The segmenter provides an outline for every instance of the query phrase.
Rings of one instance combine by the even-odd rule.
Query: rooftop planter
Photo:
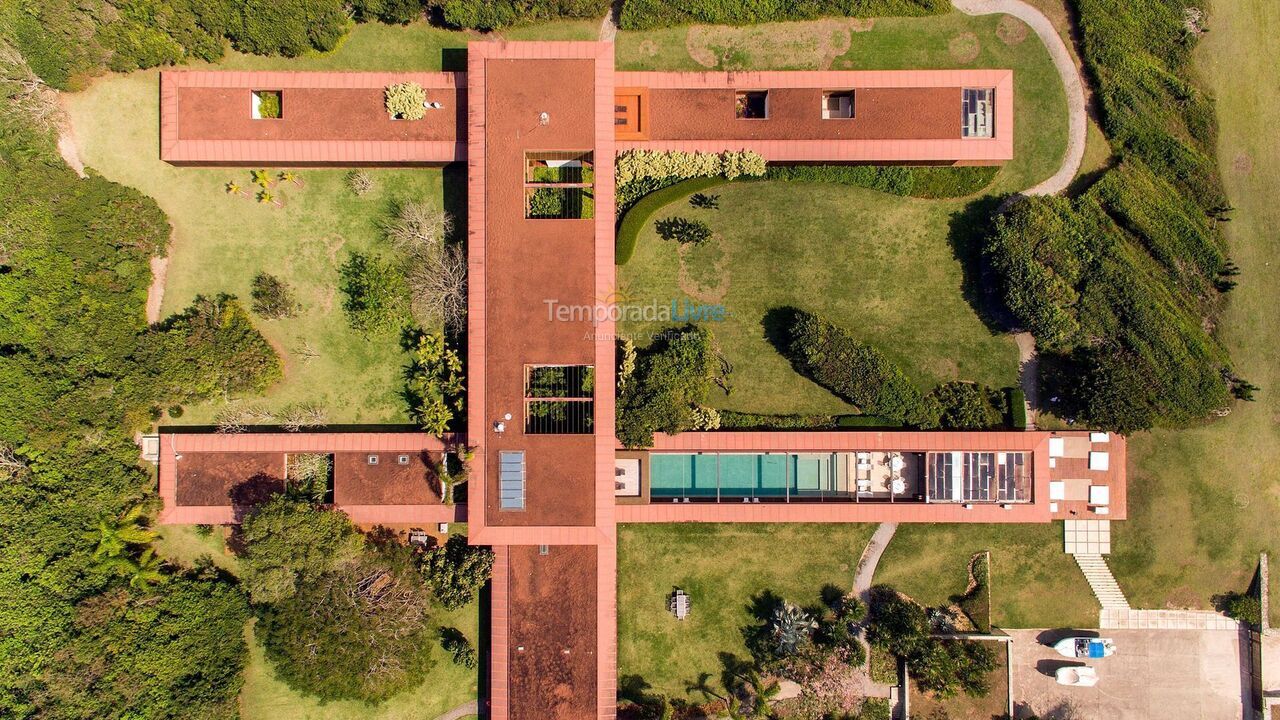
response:
[[[426,102],[426,94],[421,85],[413,82],[404,82],[388,86],[385,91],[385,107],[393,119],[414,120],[420,120],[425,116]]]
[[[257,90],[252,92],[251,109],[253,119],[278,119],[282,117],[282,92],[278,90]]]

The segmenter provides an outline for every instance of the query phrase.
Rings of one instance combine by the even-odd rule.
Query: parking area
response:
[[[1050,646],[1057,640],[1073,634],[1099,635],[1095,632],[1051,630],[1008,630],[1013,637],[1013,676],[1016,717],[1024,718],[1034,714],[1045,720],[1150,720],[1241,720],[1248,688],[1247,658],[1240,653],[1246,647],[1238,630],[1105,630],[1100,634],[1115,640],[1117,651],[1112,657],[1087,662],[1097,670],[1098,684],[1091,688],[1061,686],[1056,683],[1053,673],[1060,667],[1085,663],[1059,656]]]

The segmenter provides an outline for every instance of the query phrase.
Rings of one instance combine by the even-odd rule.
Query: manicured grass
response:
[[[231,293],[249,302],[250,281],[260,270],[278,275],[293,287],[303,308],[297,318],[255,322],[285,360],[285,379],[269,391],[262,404],[273,409],[300,402],[317,402],[327,407],[329,423],[400,422],[407,416],[399,395],[404,357],[395,333],[367,337],[350,329],[342,312],[337,270],[349,250],[390,252],[378,228],[396,200],[411,199],[442,203],[442,173],[439,169],[370,170],[377,189],[358,198],[344,186],[345,170],[302,170],[303,187],[285,184],[271,190],[285,207],[259,204],[255,199],[227,195],[223,186],[232,179],[249,192],[256,191],[247,169],[178,168],[158,159],[158,95],[155,71],[99,79],[89,90],[66,97],[84,160],[90,167],[113,180],[133,186],[156,199],[174,226],[163,305],[164,316],[182,309],[198,294]],[[217,408],[216,403],[189,409],[177,423],[208,423]]]
[[[890,585],[929,606],[944,604],[967,589],[967,560],[978,551],[991,549],[992,624],[998,627],[1095,627],[1099,608],[1082,574],[1070,556],[1062,552],[1062,524],[901,524],[880,561],[873,582]]]
[[[890,356],[925,390],[941,380],[964,379],[1000,386],[1017,383],[1017,352],[1011,338],[991,334],[961,293],[963,270],[949,242],[949,224],[964,202],[904,198],[855,187],[784,182],[729,183],[712,191],[720,195],[719,210],[694,210],[683,198],[654,213],[629,263],[619,268],[619,285],[630,304],[669,306],[675,299],[724,304],[729,314],[726,321],[708,323],[732,369],[733,393],[713,392],[712,404],[747,413],[849,413],[850,406],[798,374],[770,341],[762,322],[771,308],[790,306],[817,312]],[[653,222],[672,216],[701,219],[712,227],[714,238],[699,246],[681,248],[657,236]],[[625,322],[622,328],[643,347],[664,324],[656,322]]]
[[[1227,347],[1240,375],[1263,388],[1253,403],[1237,403],[1230,416],[1193,430],[1150,432],[1130,440],[1129,521],[1113,525],[1113,566],[1121,585],[1135,605],[1208,607],[1212,594],[1245,589],[1252,576],[1259,551],[1269,550],[1272,560],[1272,623],[1280,622],[1280,574],[1274,571],[1280,560],[1280,534],[1276,530],[1276,517],[1280,515],[1280,490],[1275,469],[1280,466],[1280,374],[1274,350],[1280,343],[1280,288],[1275,281],[1275,228],[1280,225],[1280,208],[1274,200],[1280,192],[1280,137],[1273,129],[1280,106],[1280,73],[1273,60],[1280,52],[1280,39],[1273,30],[1280,22],[1280,6],[1267,0],[1215,1],[1211,8],[1212,28],[1195,54],[1200,70],[1216,100],[1219,121],[1218,148],[1219,163],[1230,202],[1236,208],[1225,228],[1231,257],[1241,268],[1240,285],[1227,296],[1228,304],[1217,325],[1218,336]]]
[[[209,557],[216,566],[234,575],[239,574],[239,559],[227,548],[227,539],[231,532],[229,528],[215,525],[208,534],[201,534],[197,526],[187,525],[165,525],[156,527],[160,535],[154,544],[158,556],[168,561],[188,568],[193,567],[200,557]]]
[[[767,591],[803,606],[818,605],[824,585],[833,585],[848,593],[856,566],[874,525],[843,525],[673,524],[669,525],[627,525],[619,528],[618,585],[619,678],[622,685],[639,678],[653,687],[653,692],[700,701],[706,700],[700,693],[687,691],[686,684],[697,681],[700,673],[709,673],[714,687],[723,668],[717,653],[748,657],[740,629],[757,623],[750,610],[753,599]],[[686,621],[677,621],[667,610],[668,595],[677,587],[692,595],[692,612]]]

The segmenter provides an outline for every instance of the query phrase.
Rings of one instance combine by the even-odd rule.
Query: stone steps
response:
[[[1129,610],[1130,606],[1122,591],[1111,572],[1105,560],[1101,555],[1089,554],[1075,554],[1074,558],[1104,610]]]

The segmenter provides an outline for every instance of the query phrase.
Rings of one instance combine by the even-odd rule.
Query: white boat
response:
[[[1061,640],[1053,645],[1053,649],[1061,656],[1071,658],[1083,658],[1096,659],[1108,657],[1114,654],[1116,649],[1114,642],[1107,638],[1068,637]]]
[[[1060,667],[1055,673],[1055,677],[1058,684],[1067,686],[1088,687],[1092,687],[1097,684],[1098,680],[1095,669],[1087,666]]]

